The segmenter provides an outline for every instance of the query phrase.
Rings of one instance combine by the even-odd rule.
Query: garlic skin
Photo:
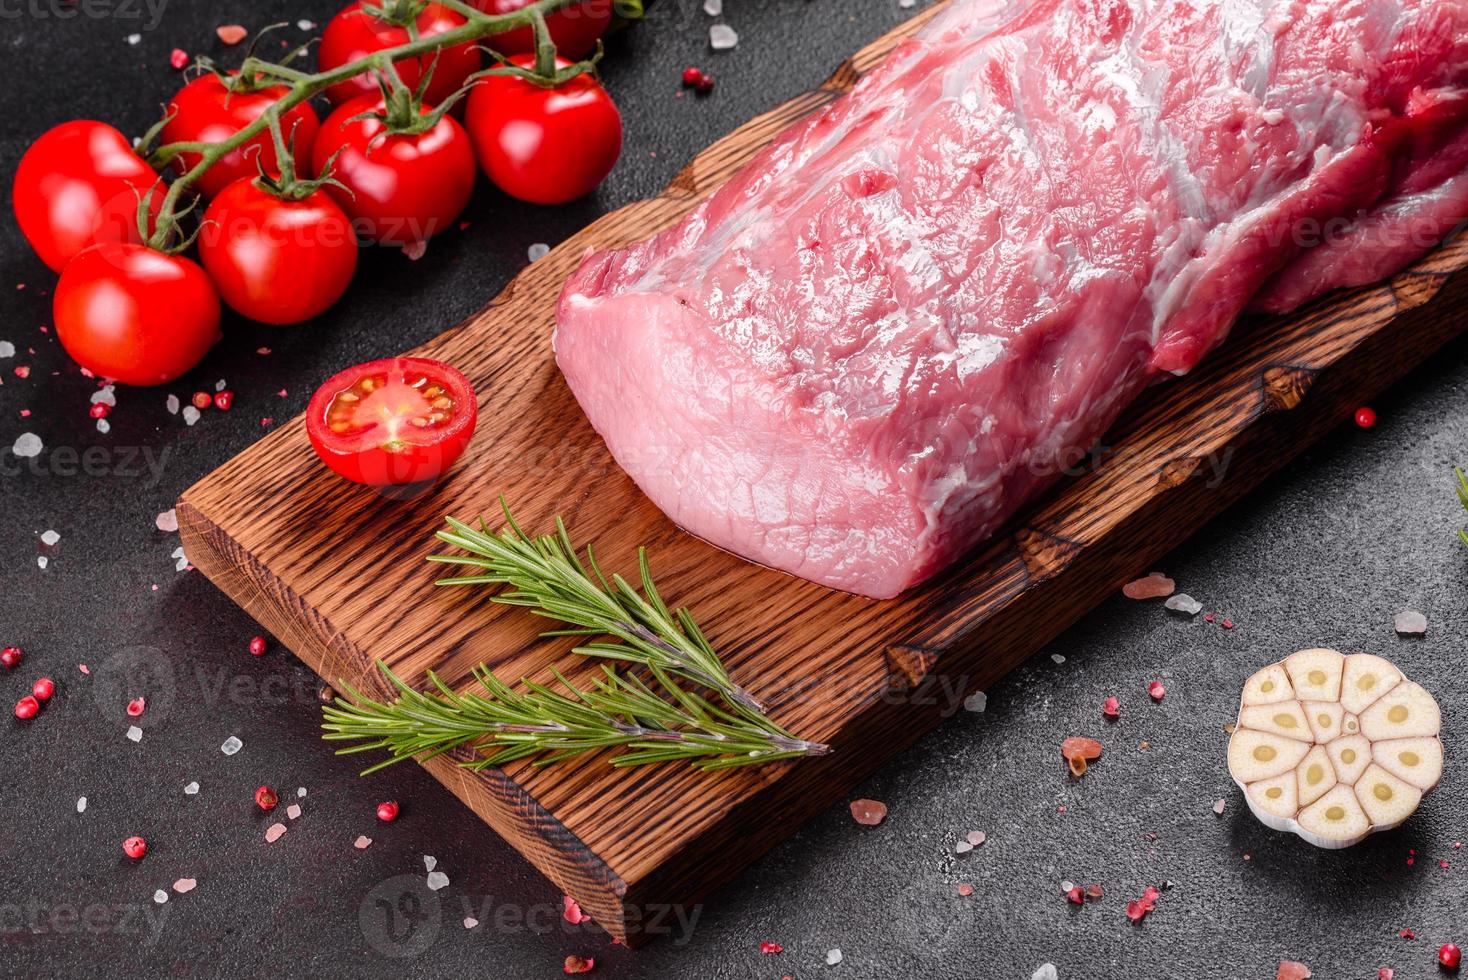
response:
[[[1407,819],[1439,781],[1443,770],[1439,707],[1429,691],[1410,681],[1386,658],[1364,653],[1345,655],[1330,649],[1312,647],[1259,670],[1245,681],[1235,728],[1228,746],[1228,768],[1254,816],[1271,829],[1294,833],[1314,846],[1333,850],[1352,846],[1372,833],[1395,828]]]

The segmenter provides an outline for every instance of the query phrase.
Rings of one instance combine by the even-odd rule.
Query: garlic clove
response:
[[[1339,781],[1349,785],[1354,784],[1372,761],[1372,745],[1366,737],[1361,735],[1339,737],[1325,747],[1331,760]]]
[[[1400,824],[1417,809],[1422,797],[1420,790],[1395,776],[1382,767],[1373,763],[1366,770],[1355,786],[1356,795],[1374,828],[1380,830],[1389,829]]]
[[[1316,742],[1323,744],[1331,741],[1341,735],[1345,711],[1337,702],[1305,702],[1303,708]]]
[[[1315,745],[1296,768],[1298,783],[1298,801],[1301,806],[1307,806],[1316,801],[1337,784],[1336,773],[1324,746]]]
[[[1440,740],[1436,738],[1419,737],[1378,742],[1372,746],[1373,761],[1387,771],[1420,790],[1425,792],[1436,786],[1441,777],[1443,766],[1443,754]]]
[[[1324,848],[1341,848],[1359,842],[1370,830],[1371,824],[1350,786],[1339,784],[1301,812],[1296,820],[1311,843]]]
[[[1372,654],[1358,653],[1345,658],[1340,702],[1347,712],[1358,715],[1402,680],[1402,675],[1390,661]]]
[[[1248,785],[1246,789],[1251,806],[1256,812],[1261,810],[1277,818],[1293,818],[1299,808],[1296,773],[1290,772],[1270,779],[1262,780]]]
[[[1282,662],[1289,675],[1296,697],[1302,700],[1339,701],[1345,657],[1336,650],[1318,648],[1295,652]]]
[[[1247,706],[1269,704],[1294,699],[1294,693],[1287,673],[1281,664],[1276,663],[1264,668],[1252,675],[1244,684],[1242,703]]]
[[[1424,689],[1411,681],[1403,681],[1376,701],[1360,715],[1361,733],[1374,742],[1409,737],[1431,737],[1439,734],[1441,721],[1439,708],[1434,698]]]
[[[1271,704],[1257,705],[1243,708],[1238,715],[1238,724],[1245,728],[1271,733],[1298,740],[1310,741],[1313,735],[1301,704],[1295,700]]]
[[[1238,728],[1231,737],[1228,752],[1228,763],[1230,771],[1238,781],[1245,784],[1278,776],[1288,772],[1298,765],[1310,748],[1306,742],[1244,728]]]

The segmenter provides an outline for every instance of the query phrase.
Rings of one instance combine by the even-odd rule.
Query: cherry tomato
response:
[[[328,24],[323,34],[318,57],[320,70],[328,71],[385,49],[408,43],[412,38],[407,28],[381,18],[363,9],[362,0],[357,0],[340,11]],[[471,41],[439,50],[436,56],[429,54],[394,62],[398,75],[408,87],[416,89],[424,72],[432,64],[433,74],[424,96],[424,102],[435,106],[463,86],[467,77],[481,67],[480,52],[475,42]],[[414,21],[417,38],[427,38],[448,32],[467,23],[463,16],[439,4],[427,3]],[[328,99],[338,105],[364,94],[379,93],[379,82],[373,73],[366,73],[327,88]],[[381,0],[380,8],[390,10],[396,5],[411,7],[402,0]]]
[[[571,59],[580,59],[594,52],[598,40],[604,35],[612,19],[613,9],[612,0],[588,0],[550,15],[545,19],[559,54]],[[504,55],[534,53],[533,31],[529,26],[491,36],[486,40],[490,47]],[[527,6],[533,0],[471,0],[472,5],[485,13],[494,15],[514,12]]]
[[[349,190],[328,186],[328,191],[351,218],[358,235],[384,245],[407,245],[421,242],[451,226],[468,203],[475,181],[474,153],[467,134],[459,123],[445,114],[433,128],[422,134],[384,134],[386,124],[379,118],[352,119],[359,114],[384,108],[380,95],[356,98],[336,109],[325,122],[314,153],[318,173],[336,153],[332,176]]]
[[[252,122],[289,91],[285,86],[270,86],[251,91],[231,91],[215,74],[207,73],[189,83],[175,95],[167,108],[173,114],[161,131],[162,143],[182,141],[217,142],[227,139]],[[212,197],[237,180],[258,175],[257,159],[263,159],[269,173],[274,176],[280,174],[269,131],[264,131],[211,166],[194,184],[205,196]],[[290,109],[281,119],[282,134],[289,140],[294,139],[293,155],[298,171],[304,173],[312,157],[312,151],[319,125],[318,117],[308,103],[302,102]],[[198,162],[198,154],[182,153],[174,161],[179,172],[184,172]]]
[[[356,269],[358,246],[348,217],[324,190],[317,190],[301,200],[286,200],[258,187],[252,179],[237,180],[211,202],[199,240],[200,259],[226,304],[249,319],[272,324],[292,324],[315,317],[337,302],[349,284]]]
[[[447,470],[462,454],[472,435],[477,419],[477,403],[473,389],[462,373],[445,363],[425,358],[402,357],[377,360],[357,365],[330,378],[311,398],[306,413],[307,432],[314,449],[327,466],[350,481],[373,486],[401,485],[434,479]]]
[[[470,96],[465,119],[481,168],[495,184],[510,195],[533,203],[560,204],[582,197],[596,188],[612,169],[620,153],[622,138],[621,116],[605,89],[589,74],[582,74],[553,89],[513,76],[490,76],[474,88]],[[515,64],[530,68],[535,59],[523,54],[509,59]],[[560,68],[570,64],[563,59],[556,59]]]
[[[110,125],[92,120],[73,120],[49,129],[26,150],[18,165],[11,192],[18,225],[42,261],[58,273],[69,259],[90,245],[105,241],[140,241],[136,217],[139,197],[160,182],[157,173],[137,154],[125,136]],[[151,213],[156,217],[166,188],[157,185],[149,201]]]
[[[64,268],[53,297],[53,314],[57,334],[66,351],[81,365],[100,376],[135,385],[155,385],[174,380],[195,366],[219,337],[220,302],[205,270],[189,259],[163,254],[138,244],[107,242],[92,246],[75,256]]]

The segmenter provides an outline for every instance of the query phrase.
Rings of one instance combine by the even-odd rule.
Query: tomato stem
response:
[[[155,224],[149,222],[147,199],[140,203],[138,219],[140,233],[150,248],[171,253],[180,251],[185,237],[177,232],[179,220],[194,206],[180,207],[191,186],[212,166],[274,125],[291,109],[340,83],[372,71],[395,78],[394,63],[527,26],[535,32],[538,76],[559,79],[555,67],[555,49],[545,28],[545,16],[575,5],[583,0],[539,0],[510,13],[489,15],[460,0],[437,0],[440,4],[466,18],[466,24],[427,38],[411,37],[406,43],[379,51],[327,71],[304,73],[287,64],[305,50],[305,44],[289,54],[283,64],[261,61],[249,53],[234,84],[253,86],[277,83],[288,85],[288,91],[262,114],[228,138],[217,142],[183,141],[161,145],[150,153],[147,161],[158,170],[172,163],[181,154],[198,154],[198,161],[174,179],[164,196]],[[413,0],[386,0],[384,7],[393,6],[393,14]],[[548,45],[550,72],[542,71]]]

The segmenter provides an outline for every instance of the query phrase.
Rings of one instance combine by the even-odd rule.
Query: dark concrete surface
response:
[[[0,338],[18,349],[0,368],[0,643],[24,645],[26,662],[0,683],[0,975],[430,977],[543,978],[558,975],[567,953],[595,957],[599,977],[1026,977],[1049,961],[1063,978],[1272,978],[1282,956],[1311,963],[1317,977],[1435,977],[1438,944],[1468,940],[1464,804],[1468,802],[1457,743],[1468,709],[1462,658],[1468,553],[1452,534],[1465,517],[1451,495],[1450,465],[1468,461],[1468,364],[1458,343],[1377,404],[1382,421],[1372,432],[1344,428],[1179,548],[1161,567],[1236,628],[1172,618],[1157,605],[1112,599],[989,693],[985,713],[962,712],[858,790],[892,808],[879,828],[856,827],[843,806],[823,815],[702,905],[665,918],[669,934],[634,953],[560,920],[560,893],[425,774],[410,764],[365,779],[318,740],[317,679],[278,644],[257,660],[245,648],[257,626],[199,574],[174,572],[176,537],[153,527],[181,490],[302,408],[314,384],[341,367],[419,343],[478,309],[522,266],[530,243],[559,241],[604,210],[656,192],[694,152],[752,115],[817,83],[846,55],[908,15],[892,0],[724,0],[743,42],[728,54],[707,50],[708,18],[688,0],[659,0],[644,23],[611,42],[604,74],[627,119],[627,153],[596,197],[561,209],[524,208],[482,187],[466,216],[473,226],[434,241],[417,264],[392,251],[368,251],[352,291],[327,317],[289,330],[228,321],[227,338],[189,378],[159,390],[122,389],[106,436],[88,418],[89,383],[45,332],[54,277],[33,258],[8,215],[0,224]],[[1441,787],[1406,826],[1342,853],[1322,852],[1257,825],[1225,774],[1223,727],[1248,672],[1299,647],[1321,644],[1381,651],[1434,691],[1443,706],[1450,765]],[[222,56],[214,26],[328,19],[332,3],[166,1],[157,24],[132,0],[63,20],[60,0],[0,2],[0,168],[6,189],[22,148],[46,127],[73,117],[100,117],[139,134],[180,80],[167,64],[171,47]],[[282,840],[268,846],[250,794],[266,782],[305,809]],[[164,404],[226,379],[235,408],[186,427]],[[1101,737],[1108,751],[1080,783],[1066,777],[1056,746],[1072,733]],[[42,673],[61,686],[38,722],[16,724],[7,707]],[[151,691],[140,744],[126,739],[124,674]],[[679,69],[704,64],[719,78],[713,98],[679,98]],[[1125,901],[1164,881],[1173,883],[1141,928],[1125,921]],[[1391,617],[1409,606],[1429,615],[1426,639],[1397,639]],[[1061,880],[1104,885],[1104,900],[1076,909],[1061,897]],[[18,461],[9,447],[25,431],[45,440],[41,457]],[[424,854],[433,855],[452,883],[434,894],[424,888]],[[137,833],[151,842],[143,862],[125,859],[118,842]],[[198,888],[156,906],[152,893],[188,876]],[[399,799],[403,816],[390,827],[373,819],[376,802]],[[969,829],[987,832],[987,844],[963,857],[952,846]],[[1122,721],[1106,725],[1099,704],[1112,693],[1123,700]],[[94,447],[90,472],[67,472],[70,455]],[[1169,689],[1160,705],[1144,695],[1155,677]],[[218,746],[233,733],[245,747],[230,758]],[[762,939],[783,944],[783,954],[761,955]]]

